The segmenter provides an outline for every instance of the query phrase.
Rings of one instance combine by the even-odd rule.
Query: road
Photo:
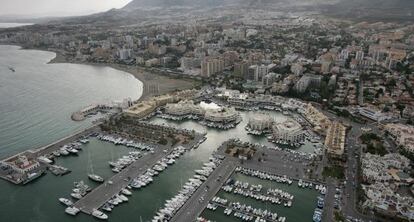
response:
[[[371,221],[375,219],[370,216],[360,213],[357,209],[357,188],[359,184],[358,177],[358,167],[360,159],[362,152],[362,147],[360,143],[359,138],[363,132],[360,128],[367,127],[367,124],[363,125],[344,118],[343,117],[339,117],[328,112],[323,112],[332,119],[339,120],[351,126],[351,130],[347,133],[346,140],[346,154],[345,152],[346,157],[345,178],[346,176],[344,187],[342,191],[342,212],[345,217],[349,216],[367,221]],[[379,130],[375,123],[368,126],[372,129],[372,132],[378,134]],[[332,184],[336,182],[332,180],[328,183],[328,187],[332,186]],[[327,199],[326,202],[335,201],[332,199]],[[333,218],[333,214],[327,214],[327,216]]]

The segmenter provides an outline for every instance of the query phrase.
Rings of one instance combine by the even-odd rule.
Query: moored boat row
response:
[[[196,170],[196,174],[185,183],[182,188],[178,193],[178,194],[171,199],[167,200],[163,208],[156,213],[152,220],[154,222],[160,222],[169,221],[174,215],[185,203],[191,196],[201,185],[221,162],[222,161],[216,158],[210,158],[211,161],[203,164],[203,168],[200,170]]]
[[[116,145],[121,145],[145,151],[153,151],[154,149],[155,148],[151,145],[146,144],[141,142],[137,142],[133,140],[131,140],[117,136],[107,135],[99,134],[97,137],[98,139],[106,142],[110,142]]]

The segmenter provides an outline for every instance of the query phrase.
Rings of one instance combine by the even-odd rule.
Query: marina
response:
[[[149,123],[161,126],[167,126],[205,133],[206,137],[194,138],[194,143],[186,144],[187,150],[180,159],[165,158],[172,154],[170,150],[159,144],[155,146],[148,145],[163,138],[147,137],[143,134],[136,137],[122,137],[116,130],[109,133],[95,133],[87,141],[80,137],[75,145],[78,149],[74,148],[72,142],[63,143],[55,149],[48,149],[56,158],[55,164],[69,169],[73,172],[61,178],[69,178],[78,177],[78,172],[67,165],[60,163],[64,159],[84,160],[83,167],[85,168],[82,180],[89,184],[92,191],[80,196],[76,195],[79,201],[69,194],[73,187],[68,187],[64,190],[60,191],[54,202],[60,198],[72,199],[75,204],[63,210],[60,206],[60,211],[64,211],[70,217],[75,214],[78,221],[89,221],[89,218],[105,218],[105,215],[116,222],[127,215],[132,215],[131,209],[135,209],[134,214],[145,220],[149,220],[153,217],[157,210],[162,208],[166,200],[171,199],[182,188],[180,184],[194,176],[194,169],[202,168],[205,161],[209,159],[212,152],[225,141],[232,137],[237,138],[247,136],[248,140],[259,150],[265,150],[270,159],[259,166],[255,163],[245,162],[246,166],[253,169],[280,169],[290,177],[304,177],[305,172],[301,170],[303,167],[302,162],[314,156],[313,152],[314,146],[309,143],[309,153],[305,152],[308,144],[306,143],[296,151],[279,147],[267,141],[267,137],[259,137],[247,134],[244,128],[244,124],[248,119],[248,115],[254,115],[254,112],[241,112],[242,122],[234,128],[227,130],[225,135],[222,130],[210,128],[190,120],[174,122],[156,117],[149,118]],[[221,183],[217,183],[216,178],[209,182],[207,175],[197,174],[196,179],[207,181],[206,185],[200,184],[205,189],[208,185],[209,193],[197,188],[193,193],[205,192],[206,205],[200,205],[193,211],[194,219],[203,214],[204,208],[208,205],[208,201],[216,195],[221,193]],[[97,143],[103,143],[111,147],[110,157],[105,160],[96,160],[93,153],[88,154],[88,147]],[[237,164],[232,161],[228,164],[220,165],[221,170],[212,172],[213,178],[221,176],[220,180],[223,184],[233,173]],[[104,180],[102,184],[98,183],[91,179],[91,172],[90,167],[92,161],[94,170],[92,175],[99,176]],[[180,215],[184,216],[183,211],[179,209],[171,220],[180,221]],[[293,164],[288,165],[279,160],[280,154],[284,154],[280,157],[290,159]],[[145,200],[147,202],[146,206],[135,207],[133,204]],[[283,115],[276,112],[270,114],[283,119]],[[68,144],[65,148],[68,153],[60,152],[60,148]],[[129,204],[119,204],[125,195],[128,199],[121,202]],[[295,203],[290,207],[283,207],[286,209],[295,208]],[[72,180],[66,182],[70,185],[77,180]],[[193,202],[198,202],[197,195],[195,195]],[[168,167],[166,174],[160,172]],[[146,143],[139,142],[146,137]],[[187,201],[181,209],[186,209]],[[77,149],[78,155],[72,151]],[[144,188],[146,192],[138,192]],[[93,216],[85,217],[85,213]],[[93,160],[88,160],[90,155]],[[38,183],[44,183],[40,179]],[[126,193],[132,193],[130,197]],[[154,199],[154,195],[160,197]],[[262,209],[259,205],[256,209]],[[170,186],[166,189],[165,184]],[[244,143],[240,141],[236,143]]]
[[[203,216],[206,211],[214,211],[224,208],[224,214],[228,216],[234,212],[234,217],[247,221],[284,221],[288,218],[284,216],[279,216],[268,209],[269,205],[275,205],[286,209],[295,208],[296,197],[292,194],[281,189],[273,188],[273,183],[279,183],[289,187],[294,187],[293,182],[294,180],[286,175],[279,176],[266,173],[258,170],[253,170],[239,166],[246,163],[240,161],[240,158],[235,158],[228,155],[228,151],[230,147],[246,147],[243,149],[261,149],[256,146],[251,144],[247,145],[236,140],[229,140],[222,144],[211,158],[209,163],[213,167],[209,167],[208,163],[204,163],[203,170],[195,170],[196,174],[184,185],[182,190],[173,198],[166,201],[164,208],[157,212],[152,221],[182,221],[186,219],[194,220],[202,214],[201,218],[207,218]],[[301,179],[295,181],[298,189],[308,189],[315,195],[314,188],[317,192],[326,193],[326,188],[322,185],[305,181]],[[257,177],[255,185],[243,180],[237,180],[240,178],[249,178],[251,179]],[[257,204],[254,207],[243,204],[244,202]],[[229,195],[233,198],[231,202],[224,198]],[[267,210],[262,210],[260,204],[265,204]],[[312,213],[312,208],[308,208],[308,214]],[[263,180],[267,181],[263,187]],[[316,194],[313,199],[316,199]]]
[[[265,210],[276,213],[280,217],[285,218],[286,221],[312,221],[313,213],[316,206],[316,202],[319,192],[315,189],[302,189],[297,186],[297,180],[294,184],[290,185],[286,183],[279,183],[267,180],[264,180],[236,173],[232,177],[245,183],[261,184],[265,189],[282,190],[291,194],[294,198],[294,202],[291,207],[285,206],[282,204],[274,204],[251,198],[248,198],[221,190],[217,195],[218,198],[225,199],[229,202],[235,203],[239,203],[238,205],[244,204],[251,207],[249,208],[261,209],[263,213]],[[228,206],[227,204],[225,209],[222,207],[214,211],[207,209],[199,216],[212,221],[240,221],[240,218],[239,218],[225,214],[224,211]],[[255,221],[257,217],[256,216],[248,221]],[[246,215],[246,210],[242,212]],[[233,208],[232,214],[235,213]],[[269,222],[273,220],[265,220]],[[300,214],[296,213],[300,211]]]

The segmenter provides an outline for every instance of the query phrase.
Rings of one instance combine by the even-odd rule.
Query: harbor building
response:
[[[272,127],[274,121],[272,117],[270,115],[266,114],[258,114],[256,115],[255,115],[249,119],[248,126],[249,129],[255,131],[263,131],[270,130]]]
[[[303,142],[305,139],[305,133],[302,129],[302,126],[297,122],[291,119],[289,119],[283,122],[274,124],[273,128],[273,137],[276,142],[284,144],[291,144]]]
[[[208,103],[202,102],[196,106],[192,100],[184,100],[178,103],[170,103],[165,106],[164,113],[160,116],[163,118],[175,120],[180,120],[187,119],[200,120],[200,124],[206,125],[210,127],[225,129],[233,128],[241,121],[241,117],[239,113],[232,107],[221,107],[214,103]]]
[[[232,122],[238,122],[239,118],[240,120],[240,115],[233,107],[229,108],[225,107],[226,108],[218,109],[207,109],[204,117],[206,121],[215,122],[227,123]]]
[[[332,123],[327,132],[327,135],[325,139],[325,145],[328,156],[334,159],[342,159],[343,157],[345,146],[346,131],[346,127],[340,123],[336,121]]]
[[[170,103],[165,106],[165,113],[171,115],[177,116],[194,115],[203,115],[205,112],[206,111],[199,106],[200,105],[195,105],[193,101],[191,100],[184,100],[177,103]]]
[[[133,106],[124,112],[126,115],[139,118],[142,118],[152,113],[156,108],[156,103],[153,101],[143,101]]]
[[[163,106],[169,103],[174,103],[184,99],[190,99],[196,97],[198,91],[196,90],[182,90],[184,91],[175,92],[171,94],[167,94],[153,97],[147,100],[143,101],[140,102],[132,106],[128,109],[124,111],[124,114],[130,116],[141,118],[145,117],[154,112],[158,107]]]
[[[24,174],[34,170],[40,167],[40,163],[37,161],[33,159],[29,159],[26,155],[20,155],[12,158],[3,163],[6,165],[10,166],[13,170],[19,173]]]
[[[44,169],[38,161],[34,158],[30,157],[33,154],[26,152],[21,154],[13,156],[5,160],[0,161],[0,166],[3,168],[0,171],[0,177],[16,184],[21,184],[21,183],[25,184],[39,177],[44,174]]]

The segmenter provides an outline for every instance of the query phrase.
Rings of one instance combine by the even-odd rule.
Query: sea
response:
[[[33,25],[33,23],[0,23],[0,29],[3,28],[10,28],[24,26]]]

